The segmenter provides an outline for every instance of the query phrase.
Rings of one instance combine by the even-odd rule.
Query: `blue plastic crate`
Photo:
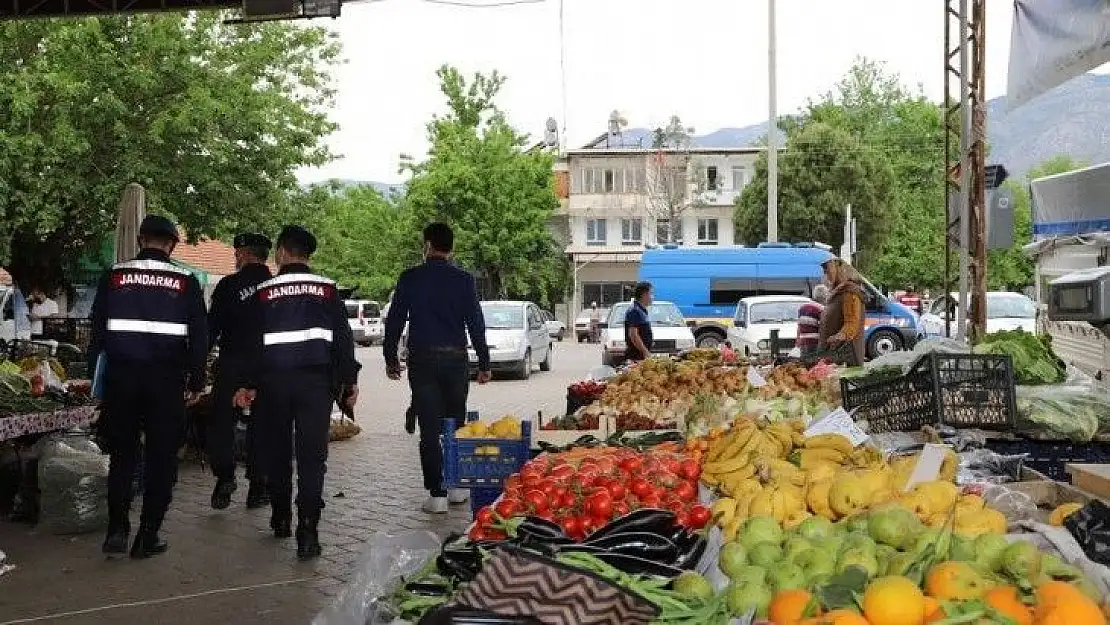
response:
[[[531,423],[527,421],[522,422],[522,438],[517,440],[505,439],[458,439],[455,435],[456,427],[454,419],[446,419],[444,427],[443,443],[444,457],[444,483],[446,488],[466,488],[471,489],[500,488],[508,476],[519,471],[530,458]],[[477,413],[468,413],[468,422],[477,419]],[[497,453],[490,453],[495,448]]]
[[[470,501],[472,514],[476,514],[482,507],[493,504],[502,493],[501,488],[474,488],[470,490]]]

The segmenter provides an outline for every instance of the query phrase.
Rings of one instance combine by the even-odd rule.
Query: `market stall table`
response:
[[[97,417],[97,407],[92,405],[69,407],[47,412],[25,414],[0,417],[0,442],[28,435],[39,434],[85,426],[95,421]]]

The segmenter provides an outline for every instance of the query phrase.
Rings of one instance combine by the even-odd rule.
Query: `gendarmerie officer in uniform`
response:
[[[217,482],[210,500],[214,509],[226,509],[230,504],[232,494],[237,490],[234,445],[238,409],[233,404],[234,393],[243,385],[244,373],[254,349],[251,339],[255,332],[250,315],[251,300],[259,284],[273,277],[266,263],[272,245],[269,238],[261,234],[246,233],[235,236],[234,243],[237,272],[219,281],[212,294],[208,316],[210,345],[220,345],[213,402],[207,431],[208,455]],[[265,467],[260,455],[259,430],[255,425],[259,417],[253,414],[247,420],[246,443],[246,475],[249,482],[246,505],[249,510],[269,504],[265,478]]]
[[[276,537],[283,538],[291,535],[292,471],[292,450],[296,455],[298,522],[296,532],[298,558],[307,559],[321,555],[317,526],[324,503],[322,495],[328,449],[331,409],[335,400],[353,408],[358,396],[357,377],[360,366],[355,357],[354,343],[344,305],[333,281],[313,273],[307,263],[317,247],[315,237],[301,226],[285,226],[276,241],[275,260],[280,268],[278,275],[259,285],[254,300],[259,334],[255,341],[259,354],[249,382],[235,397],[236,406],[257,404],[269,468],[267,473],[272,510],[271,527]]]
[[[104,406],[107,417],[102,429],[111,454],[108,485],[109,525],[102,551],[109,554],[125,553],[130,531],[129,515],[140,436],[144,442],[144,494],[139,528],[130,551],[131,558],[144,558],[164,552],[167,546],[158,534],[171,499],[176,473],[177,453],[184,439],[186,402],[194,402],[205,384],[205,369],[208,344],[205,307],[200,283],[189,271],[170,262],[170,255],[180,239],[175,225],[163,216],[147,216],[139,228],[140,252],[134,260],[117,264],[101,279],[91,313],[90,369],[95,371],[97,357],[104,356]]]

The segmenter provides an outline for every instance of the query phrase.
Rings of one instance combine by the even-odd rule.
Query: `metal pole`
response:
[[[959,18],[961,43],[960,50],[960,88],[961,124],[960,147],[961,152],[959,209],[960,213],[960,260],[958,312],[957,340],[964,340],[967,336],[967,322],[971,319],[969,307],[969,286],[971,227],[971,178],[973,165],[971,157],[972,121],[972,105],[970,95],[970,80],[971,67],[968,42],[969,28],[969,0],[960,0],[959,7],[960,11]]]
[[[768,148],[767,216],[767,240],[771,242],[778,242],[778,230],[777,179],[778,175],[777,158],[778,133],[777,122],[777,94],[776,31],[775,0],[768,0],[768,68],[769,92],[768,105],[769,109]]]

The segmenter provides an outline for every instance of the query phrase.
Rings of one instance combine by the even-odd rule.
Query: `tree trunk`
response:
[[[489,282],[491,292],[496,299],[506,299],[506,294],[504,288],[504,284],[503,277],[499,269],[491,267],[486,267],[486,275]]]

